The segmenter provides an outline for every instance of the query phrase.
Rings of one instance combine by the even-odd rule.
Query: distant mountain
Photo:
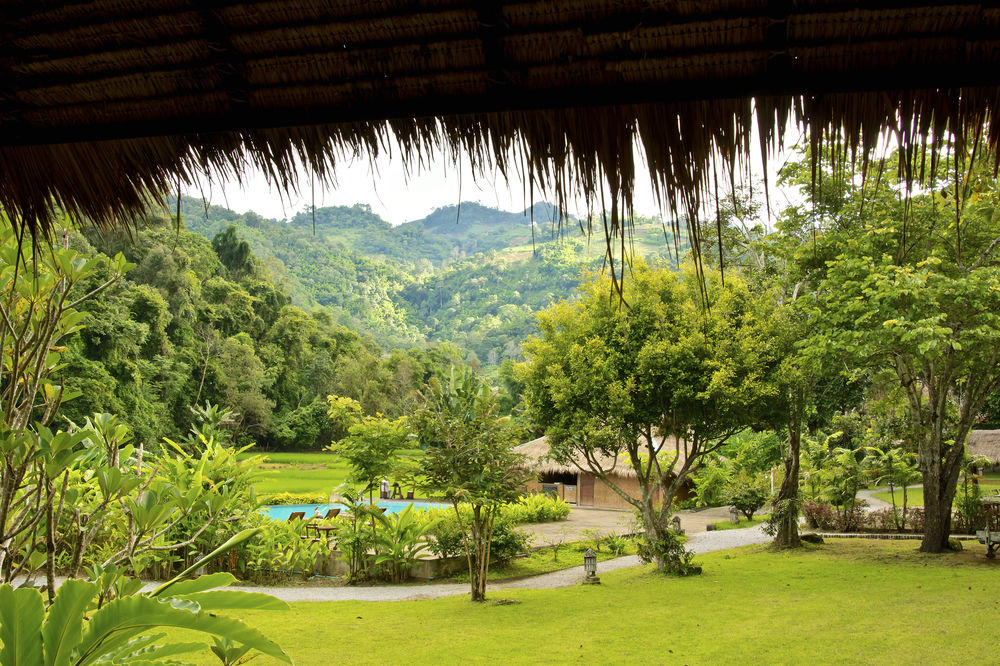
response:
[[[552,204],[540,203],[520,213],[502,211],[471,202],[439,208],[424,218],[393,227],[365,205],[326,207],[299,213],[287,222],[265,218],[253,212],[239,214],[220,206],[205,206],[201,199],[182,197],[181,209],[186,227],[211,239],[231,224],[301,306],[328,308],[338,322],[372,336],[387,348],[412,346],[430,340],[456,342],[483,362],[492,365],[519,354],[520,342],[534,331],[534,314],[557,298],[572,298],[582,270],[601,268],[605,249],[603,233],[596,229],[594,238],[581,237],[575,217],[561,220]],[[659,220],[637,218],[630,244],[636,254],[652,261],[665,259],[672,253]],[[166,203],[173,212],[176,201]]]
[[[456,259],[461,255],[470,256],[476,253],[528,244],[533,241],[532,224],[534,224],[534,241],[539,242],[549,240],[558,232],[559,224],[571,226],[576,224],[575,218],[565,213],[560,215],[558,207],[546,202],[541,202],[519,213],[509,212],[487,207],[475,202],[464,202],[459,205],[451,205],[437,209],[424,218],[403,224],[397,227],[400,231],[419,230],[429,237],[451,240],[453,249],[449,250],[449,259]]]

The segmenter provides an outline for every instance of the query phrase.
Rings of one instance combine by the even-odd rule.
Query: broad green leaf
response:
[[[209,562],[221,553],[226,552],[251,539],[258,536],[263,528],[254,528],[241,531],[232,537],[223,544],[193,564],[173,579],[163,584],[154,590],[150,595],[154,597],[162,596],[165,591],[181,581],[206,563]]]
[[[232,574],[225,572],[220,572],[201,576],[195,579],[188,580],[177,582],[171,588],[171,592],[169,596],[174,597],[183,596],[227,586],[236,581],[236,579]]]
[[[41,666],[43,662],[43,652],[40,632],[44,615],[42,594],[34,588],[13,589],[10,585],[3,585],[0,589],[0,640],[3,646],[0,650],[0,664],[7,666]]]
[[[86,628],[80,644],[79,666],[96,663],[105,655],[114,652],[151,627],[156,626],[185,628],[227,638],[248,645],[261,652],[286,663],[292,663],[282,649],[259,632],[234,619],[218,616],[205,612],[193,612],[175,607],[168,601],[145,596],[134,596],[114,600],[95,613]]]
[[[205,611],[226,610],[287,610],[290,606],[285,602],[268,594],[247,592],[232,590],[214,590],[182,595],[173,594],[177,586],[175,586],[169,598],[189,600],[196,603]]]
[[[66,580],[59,588],[54,601],[50,608],[42,630],[46,666],[60,666],[70,663],[71,654],[79,642],[85,613],[91,601],[98,591],[96,584],[76,579]]]

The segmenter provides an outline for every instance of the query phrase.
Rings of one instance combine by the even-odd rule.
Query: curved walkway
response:
[[[877,488],[859,490],[857,494],[858,498],[866,500],[869,505],[868,510],[874,510],[888,508],[893,508],[891,503],[878,498],[874,497],[875,493],[889,492],[889,487]],[[906,487],[909,489],[918,489],[922,488],[922,483]],[[897,486],[896,490],[900,490]]]
[[[468,594],[470,586],[466,583],[443,583],[439,584],[368,587],[243,587],[231,586],[225,589],[253,592],[262,592],[289,602],[362,601],[403,601],[429,599]],[[698,554],[755,544],[765,543],[771,539],[764,534],[759,525],[751,528],[698,533],[691,536],[686,545]],[[581,581],[584,575],[582,566],[518,580],[488,585],[488,590],[494,592],[506,589],[550,589],[575,585]],[[599,574],[624,568],[638,566],[640,562],[637,556],[629,556],[599,563]]]

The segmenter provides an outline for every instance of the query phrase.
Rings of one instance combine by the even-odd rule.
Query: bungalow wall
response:
[[[590,474],[577,473],[575,485],[566,483],[547,483],[537,479],[528,480],[525,484],[525,491],[531,493],[552,493],[569,503],[584,507],[626,510],[632,510],[632,506],[606,484]],[[615,476],[614,481],[617,486],[631,496],[637,498],[642,495],[637,478]],[[677,499],[681,501],[691,496],[693,488],[689,480],[682,489]]]

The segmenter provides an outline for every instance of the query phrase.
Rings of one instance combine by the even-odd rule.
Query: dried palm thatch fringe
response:
[[[973,430],[969,432],[966,442],[967,454],[975,456],[983,456],[990,459],[996,464],[1000,464],[1000,430]]]
[[[592,470],[595,466],[607,475],[633,479],[638,478],[638,474],[628,461],[626,454],[616,458],[597,451],[593,453],[593,466],[582,453],[573,454],[569,461],[556,461],[552,456],[547,436],[543,436],[514,447],[514,452],[524,456],[524,467],[536,474],[574,474],[580,471]],[[680,469],[684,464],[686,459],[687,445],[670,436],[664,444],[663,438],[657,438],[656,445],[661,454],[660,458],[663,468]]]
[[[610,211],[602,219],[608,261],[617,277],[624,274],[637,168],[632,147],[641,146],[655,195],[665,211],[685,213],[686,230],[673,223],[675,234],[686,233],[699,255],[698,216],[717,195],[719,169],[734,184],[738,173],[748,178],[752,151],[758,151],[763,160],[782,148],[788,126],[806,132],[814,161],[826,158],[841,166],[852,163],[870,164],[885,132],[893,137],[902,157],[896,178],[909,185],[922,176],[929,160],[932,170],[947,139],[954,140],[957,154],[965,155],[969,136],[995,157],[1000,155],[1000,89],[990,87],[952,90],[890,91],[802,96],[767,96],[705,101],[689,101],[416,118],[63,144],[0,147],[0,203],[13,221],[36,239],[47,237],[60,212],[101,229],[129,228],[146,210],[180,182],[190,185],[210,174],[237,181],[252,168],[262,171],[272,183],[288,191],[298,191],[298,164],[304,164],[312,177],[331,185],[339,163],[362,156],[372,160],[398,146],[400,154],[395,156],[410,174],[438,158],[456,163],[463,155],[479,178],[498,172],[506,179],[517,173],[527,180],[530,191],[553,196],[562,207],[571,198],[581,198],[589,208]],[[752,126],[759,127],[760,144],[751,147]]]

